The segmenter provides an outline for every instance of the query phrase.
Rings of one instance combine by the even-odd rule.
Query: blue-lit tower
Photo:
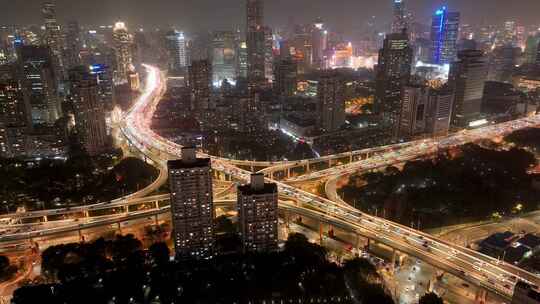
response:
[[[431,33],[432,47],[432,63],[437,64],[448,64],[455,60],[457,55],[457,43],[459,31],[460,12],[449,12],[446,6],[444,6],[437,10],[433,16],[432,21]]]

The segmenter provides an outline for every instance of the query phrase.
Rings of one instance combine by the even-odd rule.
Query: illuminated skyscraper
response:
[[[106,151],[109,147],[109,142],[106,127],[104,106],[100,97],[98,84],[96,75],[91,73],[89,67],[81,66],[76,68],[71,69],[69,73],[70,84],[71,86],[70,90],[73,104],[75,119],[75,124],[81,143],[89,155],[95,156]]]
[[[276,183],[265,183],[263,174],[252,174],[250,184],[244,185],[238,187],[238,193],[237,204],[240,233],[244,251],[272,251],[278,249],[278,191]]]
[[[265,81],[265,68],[266,42],[266,36],[263,21],[264,5],[262,0],[247,0],[247,28],[246,32],[247,38],[247,50],[248,54],[247,58],[248,66],[248,78],[251,84],[264,83]]]
[[[392,27],[391,29],[392,33],[400,33],[404,30],[408,31],[408,27],[407,16],[405,6],[405,0],[393,0],[393,16]]]
[[[54,72],[54,67],[50,49],[48,47],[26,46],[21,46],[18,50],[18,76],[22,87],[25,103],[30,110],[26,113],[30,129],[40,125],[52,126],[61,115],[61,108],[57,91],[57,83]]]
[[[472,121],[478,118],[481,110],[481,105],[485,83],[488,72],[488,64],[483,52],[478,50],[466,50],[458,53],[458,60],[451,64],[449,80],[449,86],[452,90],[454,95],[454,99],[452,119],[452,125],[460,127],[466,127]]]
[[[231,31],[218,31],[213,33],[212,48],[212,82],[215,87],[221,86],[223,80],[227,80],[230,83],[235,83],[236,75],[236,61],[235,34]]]
[[[397,135],[397,130],[401,105],[401,87],[409,82],[411,74],[411,69],[413,54],[413,50],[410,46],[408,35],[405,32],[401,33],[395,33],[387,35],[384,41],[383,47],[379,52],[379,59],[376,71],[375,112],[381,115],[382,121],[392,132],[393,135]]]
[[[441,9],[437,10],[433,16],[431,29],[432,51],[432,63],[437,64],[448,64],[455,60],[457,53],[457,43],[459,31],[460,13],[456,12],[448,12],[447,7],[443,6]]]
[[[132,39],[124,22],[117,22],[114,27],[113,32],[114,47],[115,51],[116,63],[116,82],[121,83],[127,83],[129,71],[133,70],[132,61]]]
[[[171,207],[173,228],[173,236],[176,256],[181,259],[203,259],[213,257],[214,241],[214,232],[213,225],[214,213],[211,168],[211,160],[208,158],[197,158],[195,148],[182,148],[182,159],[176,160],[168,161],[168,165]]]
[[[317,108],[318,114],[318,127],[324,132],[330,132],[335,131],[345,124],[345,80],[335,71],[325,71],[320,77],[317,90],[318,100]]]
[[[169,69],[176,71],[179,71],[187,66],[187,61],[186,40],[183,32],[173,30],[168,32],[166,36],[167,42],[167,48],[169,55]]]
[[[56,16],[56,7],[54,3],[47,2],[43,4],[42,9],[42,15],[44,19],[44,26],[45,30],[44,37],[44,44],[50,48],[51,53],[51,57],[53,61],[54,71],[56,75],[57,79],[63,79],[65,75],[65,69],[63,59],[63,50],[62,35],[61,28],[57,21]]]

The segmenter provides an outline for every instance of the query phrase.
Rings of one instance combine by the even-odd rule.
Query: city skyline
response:
[[[236,0],[233,5],[228,1],[226,5],[209,0],[198,1],[188,0],[178,1],[162,0],[134,5],[126,1],[97,0],[88,3],[76,1],[57,0],[52,2],[57,4],[58,21],[63,24],[76,18],[82,24],[112,24],[119,20],[138,26],[178,26],[187,31],[199,31],[213,29],[224,29],[243,28],[245,22],[244,1]],[[320,0],[309,1],[305,0],[296,0],[292,3],[282,0],[265,2],[265,14],[267,26],[283,28],[288,24],[290,17],[294,15],[295,22],[310,22],[320,17],[338,31],[350,35],[355,34],[362,29],[371,17],[375,15],[375,24],[381,28],[389,27],[392,13],[392,1],[381,1],[369,4],[369,10],[365,9],[366,1],[341,0],[337,3]],[[520,0],[520,5],[501,0],[488,0],[475,1],[455,0],[451,1],[409,0],[406,4],[406,9],[412,12],[416,20],[422,23],[429,24],[432,14],[439,6],[446,5],[450,10],[462,12],[462,22],[474,25],[499,24],[506,20],[516,20],[530,27],[538,23],[534,12],[540,10],[540,2],[531,0]],[[39,12],[43,1],[33,0],[16,3],[9,3],[5,0],[1,0],[0,4],[10,8],[0,12],[0,19],[4,25],[16,25],[35,24],[39,25],[43,22]],[[283,14],[283,7],[292,13]],[[94,8],[101,7],[100,11]]]

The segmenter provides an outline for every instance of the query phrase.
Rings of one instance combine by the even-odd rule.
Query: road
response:
[[[499,265],[498,261],[474,251],[401,225],[363,213],[338,200],[329,200],[298,189],[290,185],[268,179],[278,185],[280,193],[293,199],[298,202],[298,206],[280,203],[280,209],[317,219],[348,231],[354,232],[413,256],[476,285],[483,287],[509,298],[513,292],[513,286],[518,279],[540,286],[539,277],[510,265]],[[148,158],[160,166],[164,166],[167,159],[180,158],[181,146],[162,138],[150,129],[150,120],[155,109],[166,89],[164,76],[157,68],[146,65],[148,73],[146,89],[128,114],[124,118],[125,123],[121,129],[123,135]],[[388,161],[402,162],[406,157],[417,157],[424,153],[432,153],[437,149],[461,144],[464,140],[471,141],[484,137],[497,136],[516,129],[539,124],[540,115],[499,125],[490,126],[482,129],[469,131],[446,138],[423,141],[413,148],[402,148],[398,154],[394,151],[376,155],[368,160],[375,165],[384,164]],[[248,181],[251,172],[236,167],[237,161],[215,157],[199,153],[198,157],[211,157],[213,169],[227,174],[240,181]],[[126,214],[114,219],[116,221],[127,221],[165,212],[165,209]],[[352,163],[344,166],[331,168],[338,175],[350,170],[357,170],[356,164]],[[89,223],[93,226],[108,225],[108,219],[97,223]],[[130,199],[118,204],[130,204]],[[0,240],[7,240],[9,236],[1,236]],[[258,165],[256,164],[243,161],[243,164]]]

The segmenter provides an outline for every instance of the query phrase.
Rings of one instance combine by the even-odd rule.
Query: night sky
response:
[[[56,0],[59,20],[63,22],[69,19],[77,19],[83,24],[110,24],[119,19],[126,20],[128,24],[157,25],[176,25],[187,31],[215,29],[231,29],[244,23],[244,0]],[[310,21],[318,16],[324,18],[332,29],[349,33],[353,32],[362,27],[370,16],[376,16],[380,26],[390,21],[392,0],[266,0],[266,23],[272,26],[284,27],[292,15],[297,23]],[[408,6],[414,13],[418,20],[426,22],[434,8],[445,3],[452,10],[461,10],[464,22],[477,25],[484,23],[498,24],[507,19],[516,18],[526,24],[540,24],[540,0],[408,0]],[[39,10],[42,0],[0,0],[0,24],[16,24],[41,23]]]

